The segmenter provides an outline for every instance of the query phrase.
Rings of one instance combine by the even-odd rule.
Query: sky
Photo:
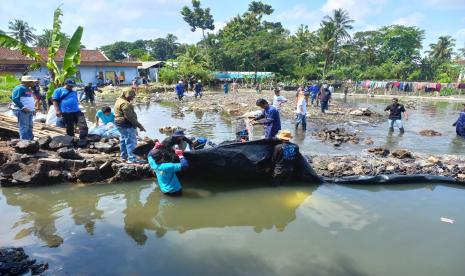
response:
[[[165,36],[169,33],[175,34],[181,43],[195,43],[201,39],[201,31],[191,32],[189,26],[183,21],[180,11],[183,6],[190,5],[190,0],[39,0],[0,0],[0,30],[8,31],[8,22],[14,19],[23,19],[39,32],[45,28],[52,28],[53,10],[61,4],[63,11],[63,30],[71,35],[79,24],[84,27],[83,44],[90,49],[118,41],[133,41],[139,39],[152,39]],[[348,11],[350,16],[355,20],[353,32],[373,30],[385,25],[398,24],[419,27],[425,31],[424,50],[440,36],[449,35],[456,39],[456,48],[465,48],[465,0],[306,0],[263,0],[264,3],[271,4],[275,11],[265,20],[282,22],[283,26],[293,33],[301,24],[308,25],[311,30],[316,30],[323,17],[339,7]],[[216,31],[221,28],[233,17],[246,11],[250,0],[201,0],[202,7],[209,7],[215,21]]]

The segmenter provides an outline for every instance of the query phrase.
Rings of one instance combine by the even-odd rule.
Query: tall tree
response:
[[[9,21],[9,25],[8,27],[10,31],[9,33],[12,37],[25,44],[29,44],[34,42],[36,38],[34,34],[35,29],[34,28],[29,26],[28,23],[22,20],[15,19],[14,21]]]
[[[459,58],[465,58],[465,44],[463,48],[459,48],[458,51],[457,55],[458,55]]]
[[[450,36],[440,36],[438,39],[437,43],[431,43],[430,46],[430,50],[426,52],[428,53],[430,57],[438,61],[450,61],[454,52],[453,53],[453,49],[455,46],[455,39],[454,39]]]
[[[192,0],[192,11],[188,6],[184,6],[181,10],[181,14],[185,22],[189,24],[192,32],[195,32],[197,28],[202,30],[202,34],[204,41],[206,37],[205,34],[205,30],[214,30],[215,26],[214,25],[214,21],[212,16],[210,13],[210,8],[204,8],[206,9],[200,8],[201,4],[199,0]]]
[[[329,21],[323,21],[320,25],[320,27],[318,31],[318,35],[317,46],[320,52],[323,54],[324,58],[323,65],[322,78],[325,79],[328,66],[331,58],[334,53],[337,35],[336,37],[335,32],[337,31],[336,26],[333,22]]]
[[[37,47],[48,47],[51,45],[53,33],[53,30],[49,29],[44,29],[42,34],[38,35],[34,44]],[[59,36],[61,36],[60,43],[60,48],[65,48],[68,44],[70,40],[70,36],[65,33],[61,32],[60,32]]]

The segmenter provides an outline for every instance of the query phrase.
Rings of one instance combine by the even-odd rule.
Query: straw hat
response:
[[[288,130],[280,130],[276,137],[281,140],[285,140],[288,141],[292,139],[293,137],[290,131]]]
[[[37,79],[33,77],[28,75],[25,75],[21,77],[21,82],[33,82],[37,81]]]

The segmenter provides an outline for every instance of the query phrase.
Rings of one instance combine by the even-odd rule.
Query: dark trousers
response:
[[[280,186],[290,181],[292,176],[293,172],[278,172],[280,173],[275,172],[273,175],[272,185],[276,187],[276,186]]]
[[[321,112],[324,113],[325,113],[326,110],[328,110],[328,101],[321,101]]]
[[[85,139],[88,133],[88,129],[86,121],[84,114],[80,111],[78,112],[62,113],[63,118],[63,122],[65,126],[67,134],[67,135],[72,136],[74,136],[74,132],[76,125],[79,129],[79,138],[81,139]]]

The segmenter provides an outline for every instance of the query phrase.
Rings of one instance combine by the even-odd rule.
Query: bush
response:
[[[9,102],[10,100],[11,93],[14,87],[18,85],[20,82],[15,76],[11,75],[3,75],[5,76],[0,76],[0,102],[5,103],[5,102]]]

